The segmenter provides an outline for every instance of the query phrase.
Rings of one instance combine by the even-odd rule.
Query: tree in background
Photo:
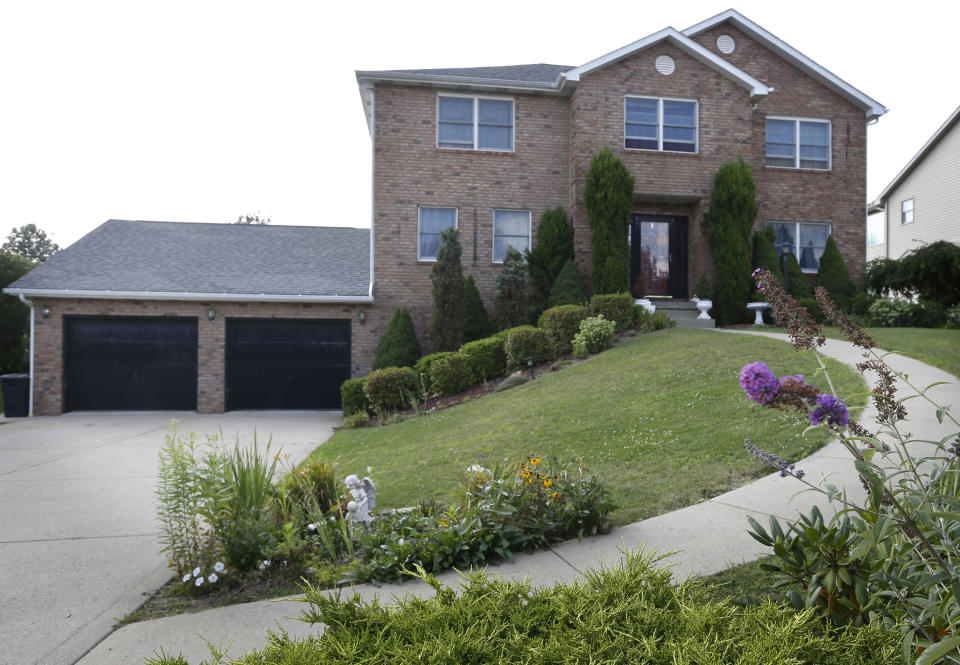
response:
[[[258,213],[255,215],[242,215],[238,217],[234,224],[259,225],[266,225],[271,223],[272,219],[268,216],[261,218]]]
[[[34,224],[27,224],[18,228],[12,229],[1,249],[10,253],[24,257],[35,262],[44,262],[59,251],[60,247],[49,238],[44,231],[40,229]]]
[[[572,260],[574,255],[574,231],[563,208],[559,206],[544,212],[537,229],[537,242],[534,248],[525,252],[530,281],[535,291],[537,309],[543,309],[548,301],[550,289],[563,266],[567,260]]]
[[[796,300],[811,298],[812,294],[807,278],[803,272],[795,253],[790,252],[788,256],[788,274],[789,278],[788,291],[789,295]]]
[[[408,310],[399,307],[395,312],[376,348],[372,369],[375,370],[387,367],[412,367],[421,356],[421,348],[415,332],[411,316]]]
[[[19,372],[26,370],[27,363],[29,308],[15,296],[7,295],[0,295],[0,373]],[[34,263],[27,258],[4,250],[0,250],[0,291],[28,272],[34,267]]]
[[[751,240],[750,235],[757,212],[755,186],[750,168],[741,156],[736,162],[725,162],[716,172],[710,201],[701,223],[710,243],[715,269],[713,311],[718,325],[722,326],[745,321],[747,316],[746,304],[751,293]]]
[[[960,303],[960,245],[941,240],[908,251],[899,259],[876,259],[867,264],[866,287],[881,296],[897,293],[907,296],[917,296],[921,302],[935,302],[945,309]]]
[[[550,308],[561,305],[580,305],[586,303],[588,299],[584,277],[577,267],[572,259],[568,259],[564,264],[560,272],[551,287],[547,305]]]
[[[502,270],[497,276],[495,282],[495,307],[497,326],[501,330],[529,323],[528,296],[528,273],[526,264],[520,252],[511,246],[505,256]]]
[[[771,229],[766,228],[753,233],[753,249],[752,268],[769,271],[779,283],[783,283],[782,271],[775,246],[776,233]],[[763,302],[764,298],[758,289],[754,288],[751,300]]]
[[[432,304],[429,337],[433,352],[444,351],[455,351],[462,345],[464,334],[464,282],[461,259],[462,252],[457,228],[449,227],[441,233],[441,243],[437,255],[437,260],[431,271],[432,289]]]
[[[831,235],[827,240],[825,249],[820,259],[819,269],[814,282],[814,287],[821,286],[826,289],[835,303],[839,306],[842,311],[849,313],[856,287],[850,276],[838,246]]]
[[[604,147],[592,160],[585,179],[584,200],[592,234],[592,266],[591,275],[594,293],[600,294],[626,292],[630,286],[629,247],[627,241],[630,212],[633,202],[634,179],[621,160],[613,155],[609,147]]]
[[[467,342],[487,337],[491,332],[490,322],[477,286],[472,275],[464,280],[464,315],[465,319],[464,342]]]

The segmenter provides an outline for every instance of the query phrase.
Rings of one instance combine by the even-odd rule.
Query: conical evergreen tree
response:
[[[564,264],[560,272],[551,287],[547,307],[551,308],[556,306],[574,304],[579,305],[585,303],[588,298],[584,278],[582,274],[577,268],[573,260],[568,259]]]
[[[618,293],[628,291],[630,287],[630,273],[629,250],[627,241],[630,212],[633,202],[634,178],[620,159],[615,156],[607,145],[594,157],[585,178],[584,199],[591,230],[592,242],[592,259],[591,278],[595,294]]]
[[[771,229],[767,228],[754,233],[753,240],[753,268],[769,271],[779,283],[783,283],[782,271],[775,246],[776,233]],[[754,287],[751,299],[755,301],[764,301],[763,295]]]
[[[787,286],[788,293],[796,300],[811,297],[811,292],[806,277],[803,273],[795,254],[791,252],[788,258],[788,268],[789,282]]]
[[[461,258],[462,252],[457,229],[451,227],[444,230],[441,235],[441,243],[437,256],[437,261],[431,270],[432,290],[432,304],[429,337],[433,352],[444,351],[455,351],[462,345],[464,332],[464,285]]]
[[[821,286],[825,288],[835,303],[845,312],[849,312],[853,297],[856,291],[855,285],[850,276],[842,256],[832,235],[828,237],[824,252],[821,258],[818,272],[813,286]]]
[[[399,308],[395,312],[376,349],[374,361],[372,365],[373,370],[389,367],[411,367],[421,357],[421,350],[419,342],[416,336],[410,313],[405,308]]]
[[[550,288],[566,261],[573,258],[574,250],[574,231],[563,208],[559,206],[545,211],[538,226],[536,235],[537,241],[534,248],[525,252],[531,284],[535,290],[537,309],[543,309],[548,299]]]
[[[507,251],[501,272],[497,275],[495,283],[496,292],[495,307],[498,328],[502,330],[528,323],[528,276],[526,264],[520,252],[511,246]]]
[[[473,276],[468,276],[464,282],[464,303],[465,319],[464,342],[485,338],[491,334],[490,323],[481,297]]]

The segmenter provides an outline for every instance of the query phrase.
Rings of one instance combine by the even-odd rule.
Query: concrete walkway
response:
[[[212,415],[153,413],[73,413],[60,416],[0,421],[0,643],[0,665],[72,665],[113,630],[115,620],[133,610],[172,576],[158,545],[154,500],[158,457],[172,418],[178,419],[180,432],[196,432],[201,440],[221,429],[227,443],[239,435],[245,443],[255,431],[261,446],[272,436],[272,452],[281,450],[297,462],[328,438],[341,419],[338,412],[235,413]]]
[[[624,549],[646,547],[663,553],[678,552],[666,560],[679,578],[694,574],[708,575],[769,553],[747,534],[746,514],[752,515],[762,523],[772,514],[784,519],[793,519],[816,502],[827,514],[829,507],[819,494],[810,493],[796,494],[802,487],[796,480],[773,474],[748,485],[696,505],[617,529],[607,536],[563,543],[550,550],[517,557],[514,563],[494,567],[489,570],[510,579],[527,579],[540,586],[580,579],[584,570],[618,563]],[[319,628],[294,620],[303,606],[290,600],[258,602],[181,615],[129,625],[113,633],[80,661],[84,665],[124,665],[141,662],[162,647],[168,655],[181,653],[193,665],[210,656],[204,640],[228,648],[234,658],[251,649],[264,647],[267,630],[281,628],[293,636],[316,634]],[[826,476],[855,496],[862,491],[848,453],[835,441],[798,464],[813,483]],[[951,381],[930,391],[932,397],[943,404],[960,404],[960,389],[956,377],[903,356],[890,355],[887,359],[891,366],[908,374],[914,384],[923,387],[937,381]],[[938,426],[932,407],[916,398],[908,403],[911,418],[907,428],[918,438],[940,439],[952,431],[948,426]],[[407,594],[426,595],[433,593],[426,585],[413,581],[398,585],[359,585],[343,593],[358,593],[365,599]],[[852,366],[862,359],[860,350],[845,342],[828,340],[822,352]],[[870,425],[876,413],[870,403],[860,420]],[[449,584],[456,584],[458,573],[451,571],[437,577]],[[767,333],[745,333],[765,335],[787,341],[786,335]]]

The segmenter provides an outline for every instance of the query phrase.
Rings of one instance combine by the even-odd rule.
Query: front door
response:
[[[687,217],[636,214],[631,216],[631,291],[636,298],[653,296],[685,298],[687,294]]]

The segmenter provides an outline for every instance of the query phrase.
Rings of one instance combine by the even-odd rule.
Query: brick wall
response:
[[[225,397],[225,318],[307,318],[351,320],[352,342],[351,369],[354,376],[368,372],[380,332],[386,325],[383,312],[365,305],[344,305],[326,304],[194,302],[157,301],[45,299],[36,298],[35,303],[34,415],[58,415],[62,412],[64,391],[63,370],[63,317],[74,315],[97,316],[131,316],[146,317],[163,316],[196,317],[198,322],[198,358],[197,401],[199,413],[223,413]],[[44,319],[39,313],[43,305],[50,308],[49,318]],[[212,304],[216,313],[213,321],[208,320],[207,311]],[[367,311],[366,323],[360,323],[358,314]]]

